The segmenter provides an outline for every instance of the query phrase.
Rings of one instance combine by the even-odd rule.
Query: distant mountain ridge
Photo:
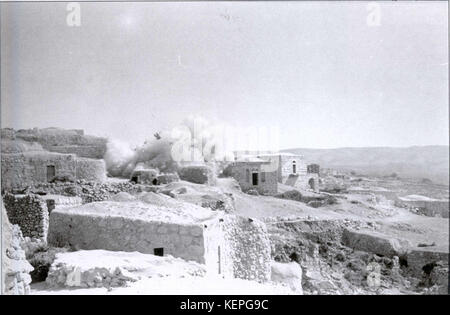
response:
[[[346,170],[353,170],[359,173],[382,176],[391,174],[395,172],[400,176],[414,178],[426,178],[430,179],[434,182],[447,185],[449,184],[449,146],[437,145],[431,145],[429,146],[395,147],[353,147],[329,149],[319,149],[297,148],[282,150],[280,152],[288,152],[304,155],[305,159],[308,163],[318,163],[322,167]]]

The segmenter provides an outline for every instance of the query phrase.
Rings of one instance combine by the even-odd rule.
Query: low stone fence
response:
[[[425,215],[425,216],[436,217],[449,218],[449,201],[401,201],[404,203],[412,207],[418,208],[419,209],[419,213]]]
[[[3,198],[5,208],[10,222],[19,226],[23,234],[23,236],[33,238],[46,239],[49,225],[49,215],[47,205],[44,199],[40,196],[31,194],[25,195],[15,195],[7,193]]]
[[[76,197],[57,195],[45,195],[41,197],[45,200],[49,214],[57,207],[72,207],[77,206],[82,204],[82,198],[80,197]]]

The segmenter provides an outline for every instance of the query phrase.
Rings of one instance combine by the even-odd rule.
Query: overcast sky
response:
[[[86,133],[122,139],[137,145],[156,131],[174,126],[189,114],[199,114],[213,121],[221,121],[237,127],[266,125],[279,127],[281,148],[298,147],[326,148],[349,146],[396,146],[448,144],[448,51],[447,2],[408,3],[404,2],[381,3],[380,26],[367,25],[368,8],[365,2],[338,2],[308,3],[300,2],[198,3],[81,3],[81,27],[69,27],[66,22],[67,11],[64,3],[1,3],[1,126],[15,128],[56,127],[85,129]]]

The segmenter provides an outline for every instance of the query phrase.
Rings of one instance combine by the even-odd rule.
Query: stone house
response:
[[[52,181],[57,176],[69,176],[75,179],[83,179],[91,181],[104,181],[106,177],[106,168],[104,160],[85,158],[80,158],[72,154],[66,154],[44,151],[26,151],[18,153],[3,153],[1,156],[1,186],[3,190],[19,189],[39,183]]]
[[[302,155],[300,155],[289,153],[269,153],[265,154],[261,154],[256,156],[263,160],[270,161],[277,170],[277,179],[280,183],[291,186],[305,189],[310,188],[308,189],[318,190],[318,181],[319,177],[318,173],[308,172],[308,168]]]
[[[264,195],[273,195],[277,193],[278,189],[278,177],[277,170],[272,168],[272,165],[270,161],[266,161],[262,159],[254,157],[243,157],[228,165],[224,171],[225,175],[235,178],[243,191],[255,190]]]
[[[215,212],[195,205],[184,203],[163,195],[149,193],[140,200],[130,201],[108,201],[91,203],[71,208],[57,208],[51,212],[48,239],[49,244],[56,246],[70,245],[82,249],[103,249],[113,251],[139,252],[161,256],[169,255],[205,264],[208,271],[226,278],[239,278],[263,281],[270,280],[270,243],[265,224],[257,220]]]
[[[132,173],[130,179],[132,182],[140,184],[146,184],[157,185],[159,184],[158,177],[158,171],[155,169],[136,168]]]
[[[308,168],[302,155],[298,155],[290,153],[266,153],[254,155],[241,155],[236,161],[226,168],[223,174],[234,177],[237,180],[244,191],[254,188],[259,191],[268,194],[276,194],[278,186],[276,182],[295,187],[306,189],[318,190],[319,174],[315,172],[308,172]],[[270,179],[261,182],[260,187],[252,187],[253,181],[248,180],[253,173],[261,173],[262,178],[261,168],[265,168],[265,177]],[[247,177],[247,169],[251,173]],[[275,177],[275,183],[272,181]]]

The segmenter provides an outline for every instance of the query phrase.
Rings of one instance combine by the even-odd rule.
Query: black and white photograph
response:
[[[1,295],[140,295],[179,296],[177,302],[166,303],[174,309],[207,312],[241,310],[264,311],[275,308],[275,296],[318,295],[449,295],[449,33],[447,1],[90,1],[1,1],[1,85]]]

